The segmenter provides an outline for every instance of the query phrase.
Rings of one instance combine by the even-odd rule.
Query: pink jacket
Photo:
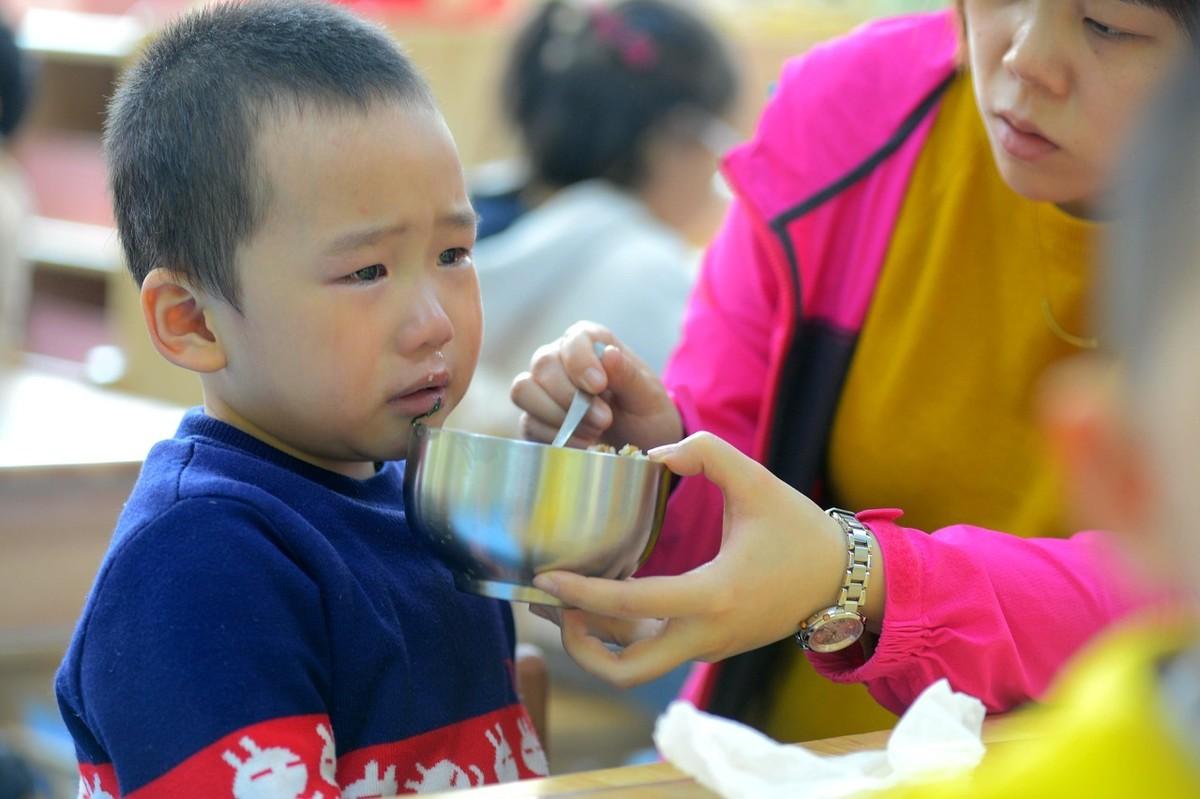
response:
[[[689,431],[710,430],[762,462],[790,484],[819,499],[829,430],[859,329],[863,323],[911,173],[930,129],[941,95],[956,74],[957,37],[953,15],[943,12],[879,21],[790,62],[752,140],[729,155],[723,167],[737,198],[723,229],[710,248],[687,311],[683,336],[664,377]],[[1116,567],[1104,536],[1088,532],[1066,540],[1027,540],[962,525],[930,533],[898,526],[899,511],[875,511],[862,514],[878,537],[887,566],[887,611],[875,654],[864,662],[859,649],[812,659],[818,670],[833,680],[864,682],[880,704],[899,713],[939,676],[1000,712],[1042,694],[1061,663],[1093,634],[1137,602],[1129,585],[1113,575]],[[720,545],[721,494],[702,478],[683,479],[672,496],[663,535],[642,575],[680,573],[711,559]],[[697,669],[684,693],[699,705],[736,718],[758,695],[772,657],[770,648]]]

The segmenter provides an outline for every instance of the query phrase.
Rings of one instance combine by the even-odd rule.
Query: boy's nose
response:
[[[1018,24],[1009,47],[1003,58],[1003,67],[1019,80],[1035,87],[1054,97],[1063,97],[1068,93],[1070,86],[1070,72],[1064,56],[1064,45],[1058,41],[1055,31],[1056,22],[1053,18],[1053,3],[1037,3],[1027,17]]]
[[[452,339],[454,334],[453,324],[436,292],[430,288],[424,288],[418,292],[402,330],[400,338],[401,347],[406,352],[440,349]]]

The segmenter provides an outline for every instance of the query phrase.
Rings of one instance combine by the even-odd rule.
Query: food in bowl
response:
[[[640,458],[647,458],[646,454],[638,447],[632,444],[626,444],[619,449],[611,445],[603,443],[598,443],[587,448],[588,451],[597,452],[608,454],[614,454],[620,456]]]

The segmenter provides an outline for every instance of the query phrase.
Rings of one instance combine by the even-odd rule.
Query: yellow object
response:
[[[952,797],[1037,799],[1041,797],[1200,797],[1200,769],[1193,750],[1184,749],[1181,736],[1166,715],[1167,700],[1158,682],[1160,665],[1188,644],[1188,638],[1179,632],[1165,632],[1160,626],[1129,627],[1108,634],[1076,660],[1052,695],[1050,704],[1019,715],[1029,738],[995,746],[975,770],[957,778],[875,794],[880,799],[948,799]]]
[[[1043,310],[1046,301],[1061,329],[1080,337],[1091,335],[1086,315],[1091,284],[1090,249],[1098,227],[1048,204],[1027,200],[1006,186],[997,170],[967,74],[950,86],[915,169],[868,316],[858,342],[831,433],[829,468],[832,501],[853,510],[896,506],[906,512],[901,523],[929,531],[962,522],[1024,536],[1061,536],[1069,533],[1062,516],[1060,479],[1040,435],[1036,418],[1037,382],[1048,365],[1081,351],[1051,329]],[[882,728],[895,718],[861,700],[866,691],[825,684],[799,652],[793,654],[774,697],[766,731],[779,740],[798,741]],[[846,691],[859,694],[847,704]]]

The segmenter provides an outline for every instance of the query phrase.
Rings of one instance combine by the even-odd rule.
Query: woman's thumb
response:
[[[662,462],[674,473],[681,476],[691,476],[702,474],[724,492],[727,497],[736,496],[757,478],[763,467],[727,442],[711,433],[702,431],[691,435],[682,441],[650,450],[648,456],[651,460]]]

